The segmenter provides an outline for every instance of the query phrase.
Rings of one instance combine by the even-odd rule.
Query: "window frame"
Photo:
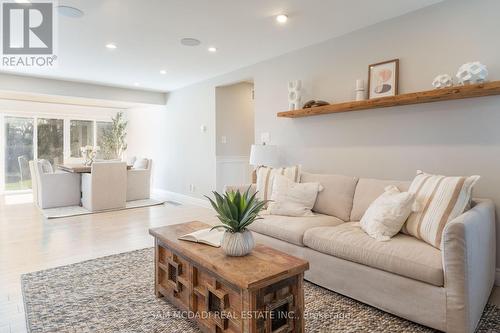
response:
[[[21,117],[33,119],[34,123],[33,140],[33,158],[38,159],[38,119],[54,119],[63,120],[63,151],[64,163],[79,163],[83,162],[83,157],[71,157],[70,136],[70,120],[93,121],[93,145],[96,145],[97,139],[97,122],[112,122],[111,116],[86,116],[70,114],[46,112],[11,111],[10,111],[6,110],[0,112],[0,194],[7,193],[28,193],[33,190],[23,190],[5,191],[5,146],[6,142],[5,133],[5,117]]]

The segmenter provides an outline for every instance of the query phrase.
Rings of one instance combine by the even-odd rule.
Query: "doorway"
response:
[[[251,169],[249,163],[249,157],[251,146],[255,142],[254,119],[254,82],[249,80],[228,85],[216,87],[216,185],[217,191],[221,192],[225,185],[234,184],[245,184],[250,183],[250,177]]]

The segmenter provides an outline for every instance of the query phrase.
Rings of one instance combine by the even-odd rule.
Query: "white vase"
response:
[[[255,243],[252,234],[249,230],[246,230],[242,232],[235,232],[225,231],[222,240],[221,246],[226,255],[231,256],[244,256],[248,254],[252,251],[255,246]]]

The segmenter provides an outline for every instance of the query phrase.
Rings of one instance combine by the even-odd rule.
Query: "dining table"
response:
[[[91,165],[86,165],[82,163],[76,163],[74,164],[57,164],[56,167],[60,170],[73,173],[91,173]],[[127,165],[127,170],[130,170],[132,167],[132,165]]]

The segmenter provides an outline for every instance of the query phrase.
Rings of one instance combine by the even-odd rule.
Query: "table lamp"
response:
[[[256,169],[261,166],[276,166],[279,164],[278,149],[277,145],[273,145],[261,144],[263,145],[256,144],[251,145],[250,160],[250,165],[253,165],[255,168],[252,173],[252,182],[255,183],[256,181]]]

